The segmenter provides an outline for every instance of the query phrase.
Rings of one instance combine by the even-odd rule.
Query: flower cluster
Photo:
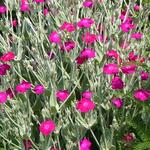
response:
[[[143,126],[150,121],[143,114],[148,109],[150,97],[150,88],[149,83],[150,79],[148,59],[149,53],[145,52],[147,36],[146,30],[147,26],[140,23],[140,18],[143,17],[143,12],[138,19],[140,13],[143,9],[142,2],[138,3],[125,1],[118,1],[110,0],[106,2],[102,0],[82,0],[78,3],[71,1],[68,8],[69,1],[51,0],[19,0],[21,1],[7,2],[0,5],[0,80],[0,115],[1,137],[3,142],[9,149],[22,148],[27,150],[34,149],[47,149],[51,150],[68,149],[90,150],[105,146],[107,150],[114,147],[114,143],[119,143],[125,149],[129,145],[136,140],[135,134],[131,131],[133,127],[127,127],[131,124],[126,121],[132,119],[131,123],[138,118],[142,120]],[[10,140],[9,134],[2,129],[11,128],[14,139]],[[111,137],[115,138],[108,142],[108,134],[113,133]],[[126,130],[117,133],[124,128]],[[100,143],[104,141],[104,145]],[[137,116],[138,111],[141,111]],[[95,145],[92,140],[95,140]]]

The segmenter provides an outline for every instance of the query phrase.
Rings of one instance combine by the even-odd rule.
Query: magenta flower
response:
[[[112,89],[117,90],[123,89],[124,85],[124,83],[120,77],[118,76],[117,76],[113,78],[111,82]]]
[[[6,102],[7,100],[7,96],[6,92],[0,92],[0,104],[2,104]]]
[[[126,11],[121,11],[121,13],[119,17],[119,19],[123,21],[125,17],[126,13]]]
[[[127,64],[129,65],[122,66],[121,69],[124,74],[132,74],[136,72],[137,66],[134,64]]]
[[[23,4],[27,4],[28,2],[28,0],[21,0],[22,5]]]
[[[39,129],[42,134],[46,136],[50,135],[55,129],[56,127],[55,123],[51,120],[45,120],[47,121],[43,121],[40,125]]]
[[[49,36],[50,37],[48,37],[50,42],[55,43],[57,44],[61,42],[61,39],[57,31],[53,31]]]
[[[131,51],[129,54],[129,60],[132,61],[136,61],[138,59],[138,55],[133,52],[135,51]]]
[[[7,10],[6,6],[2,5],[0,5],[0,14],[4,14]]]
[[[125,19],[126,13],[126,11],[122,11],[120,16],[119,17],[120,20],[124,22],[127,22],[132,23],[132,21],[133,19],[129,17],[126,17]]]
[[[120,16],[119,17],[120,20],[124,22],[132,23],[133,19],[130,17],[126,16],[126,11],[122,11]]]
[[[79,65],[83,64],[87,59],[87,58],[79,56],[76,58],[76,63]]]
[[[8,88],[6,91],[7,97],[10,97],[8,98],[13,99],[15,95],[15,91],[11,90],[13,89]]]
[[[113,98],[112,100],[112,104],[117,108],[119,109],[122,108],[123,104],[123,100],[119,98]]]
[[[62,51],[70,52],[71,50],[75,48],[76,45],[74,41],[68,41],[63,44],[65,45],[60,45]]]
[[[82,99],[78,101],[76,105],[76,109],[80,111],[81,112],[86,113],[92,110],[94,110],[95,106],[95,103],[91,100],[84,98],[82,98]]]
[[[10,65],[6,64],[0,64],[0,76],[1,76],[5,75],[8,70],[10,69]]]
[[[82,37],[82,39],[85,43],[90,44],[94,43],[97,39],[97,36],[95,34],[91,34],[88,32],[86,32]]]
[[[117,64],[113,63],[109,63],[109,64],[104,65],[103,69],[103,73],[112,75],[113,73],[114,75],[119,73],[119,69]]]
[[[130,23],[131,22],[125,21],[127,22],[123,22],[120,26],[121,30],[124,32],[129,32],[130,30],[135,28],[136,26],[135,25]]]
[[[141,79],[143,80],[147,80],[149,78],[149,74],[150,73],[143,71],[139,74],[141,75]]]
[[[85,91],[82,93],[82,97],[87,99],[91,99],[93,95],[94,94],[90,91]]]
[[[45,89],[43,85],[36,85],[33,90],[35,93],[36,94],[38,94],[39,95],[44,93],[45,91]]]
[[[20,11],[24,12],[28,12],[30,9],[29,4],[27,3],[22,3],[20,7]]]
[[[148,94],[146,90],[143,89],[139,89],[135,91],[134,94],[134,98],[135,98],[140,101],[147,101],[150,95]]]
[[[91,59],[95,57],[96,55],[95,49],[94,51],[92,48],[85,48],[81,51],[80,55],[81,57],[85,57],[87,59]]]
[[[82,18],[77,24],[78,27],[81,28],[89,28],[93,25],[91,24],[94,24],[94,20],[90,18]]]
[[[91,8],[93,5],[94,4],[92,0],[86,0],[83,2],[83,6],[86,7]]]
[[[14,60],[15,56],[14,52],[8,52],[4,54],[0,57],[0,59],[1,61],[6,62],[13,60]]]
[[[140,6],[137,4],[134,5],[134,10],[137,11],[141,10],[140,9]]]
[[[62,30],[66,30],[68,32],[72,32],[76,30],[75,26],[71,23],[65,22],[61,25],[60,29]]]
[[[18,23],[16,19],[15,18],[12,22],[12,26],[15,27],[17,27]]]
[[[136,39],[140,39],[144,36],[143,35],[142,33],[132,33],[131,36],[131,38]]]
[[[135,140],[135,138],[133,134],[131,133],[127,133],[129,134],[125,134],[123,137],[123,141],[126,142],[131,142]]]
[[[86,138],[85,138],[81,140],[80,143],[80,150],[90,150],[91,145],[92,145],[91,141],[90,141]]]
[[[25,149],[26,150],[30,150],[32,146],[32,144],[30,140],[26,139],[24,139],[23,142]]]
[[[31,88],[31,83],[24,81],[22,81],[22,83],[16,86],[16,91],[19,93],[24,93]]]
[[[50,12],[49,11],[46,7],[43,11],[44,16],[48,16],[46,15]]]
[[[68,98],[69,94],[70,93],[66,90],[60,90],[56,92],[56,98],[60,101],[64,101]]]
[[[144,57],[140,57],[139,60],[140,63],[144,63],[145,62],[145,58]]]
[[[117,59],[119,55],[117,51],[115,50],[109,50],[106,52],[106,56],[112,58],[116,58]]]

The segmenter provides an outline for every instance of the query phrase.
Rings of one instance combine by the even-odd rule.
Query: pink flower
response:
[[[24,139],[23,142],[25,149],[26,150],[30,150],[32,146],[32,144],[30,140]]]
[[[44,93],[45,91],[45,89],[43,85],[36,85],[33,90],[35,93],[39,95]]]
[[[140,9],[140,6],[137,4],[134,5],[134,10],[137,11],[141,10]]]
[[[0,59],[1,61],[6,62],[13,60],[14,60],[15,56],[14,52],[8,52],[4,54],[0,57]]]
[[[28,0],[21,0],[22,5],[23,4],[27,4],[28,2]]]
[[[126,13],[126,11],[121,11],[121,13],[119,17],[119,19],[123,21],[125,17]]]
[[[7,96],[6,92],[0,92],[0,104],[2,104],[6,102],[7,100]]]
[[[15,27],[17,27],[18,23],[16,19],[15,18],[12,22],[12,26]]]
[[[110,74],[110,75],[114,74],[114,75],[119,73],[119,69],[117,64],[113,63],[111,63],[104,65],[103,70],[103,72],[106,74]]]
[[[113,78],[111,82],[112,89],[117,90],[123,89],[124,85],[124,83],[120,77],[118,76],[117,76]]]
[[[8,88],[6,91],[7,97],[10,97],[8,98],[13,99],[15,95],[15,93],[12,89]]]
[[[86,0],[83,2],[83,6],[86,7],[90,8],[94,5],[93,4],[92,0]]]
[[[149,74],[150,73],[143,71],[139,74],[141,75],[141,79],[143,80],[147,80],[149,78]]]
[[[55,43],[57,44],[61,42],[61,39],[57,31],[53,31],[49,36],[50,37],[48,37],[50,42]]]
[[[85,48],[81,51],[80,56],[86,58],[87,59],[91,59],[95,57],[96,55],[95,49],[94,51],[92,48]]]
[[[134,97],[140,101],[147,101],[150,95],[148,94],[146,90],[142,89],[139,89],[134,92]]]
[[[126,142],[131,142],[135,140],[135,138],[133,134],[131,133],[127,133],[129,134],[125,134],[123,137],[123,141]]]
[[[122,11],[120,16],[119,17],[120,20],[127,23],[132,23],[133,19],[127,16],[126,15],[126,11]],[[126,17],[126,18],[125,19],[125,17]]]
[[[94,20],[90,18],[82,18],[77,24],[78,27],[81,28],[89,28],[93,25],[91,24],[94,24]]]
[[[132,52],[129,53],[129,60],[132,61],[136,61],[138,59],[138,55],[135,54],[133,50]]]
[[[39,129],[42,134],[46,136],[50,135],[55,129],[56,127],[55,123],[51,120],[45,120],[47,121],[43,121],[40,125]]]
[[[94,43],[96,41],[97,37],[95,34],[91,34],[88,32],[86,32],[82,37],[82,39],[85,43],[90,44]]]
[[[92,144],[87,138],[85,138],[81,140],[80,143],[80,150],[90,150],[90,148]]]
[[[16,86],[16,91],[19,93],[24,93],[31,88],[31,83],[24,81],[22,81],[22,83]]]
[[[127,16],[127,17],[126,17],[126,11],[122,11],[121,14],[119,17],[120,20],[124,22],[129,22],[129,23],[132,23],[132,20],[134,20],[131,18]],[[126,17],[126,18],[125,17]]]
[[[46,16],[49,12],[49,11],[46,7],[43,11],[44,16]]]
[[[144,36],[143,35],[142,33],[132,33],[131,36],[131,38],[136,39],[140,39]]]
[[[127,22],[123,22],[120,26],[121,30],[124,32],[129,32],[130,30],[135,28],[136,26],[135,25],[130,23],[131,22],[125,21]]]
[[[94,94],[90,91],[85,91],[82,93],[82,97],[87,99],[91,99],[93,95]]]
[[[33,0],[37,3],[44,3],[46,1],[44,0]]]
[[[117,51],[115,50],[108,50],[106,53],[107,58],[108,57],[115,58],[117,59],[119,55]]]
[[[24,12],[28,12],[30,9],[28,2],[23,2],[25,3],[22,3],[20,7],[20,11]]]
[[[123,61],[122,60],[119,55],[119,53],[115,50],[109,50],[106,52],[106,56],[110,58],[115,58],[119,64]]]
[[[2,76],[6,74],[6,70],[7,72],[10,68],[10,65],[6,64],[0,64],[0,75]]]
[[[136,72],[137,66],[134,64],[128,64],[126,65],[121,67],[122,72],[125,74],[132,74]]]
[[[81,100],[77,102],[76,107],[76,109],[80,111],[81,112],[86,113],[92,110],[94,110],[95,106],[95,103],[91,100],[84,98],[81,99]]]
[[[4,14],[5,13],[7,9],[6,6],[2,5],[0,5],[0,14]]]
[[[62,51],[70,52],[71,50],[75,48],[75,46],[76,46],[74,41],[68,41],[63,44],[65,45],[60,45]]]
[[[61,101],[65,101],[68,97],[69,96],[69,92],[66,90],[60,90],[56,92],[56,98]]]
[[[115,107],[119,109],[122,108],[123,104],[123,100],[119,98],[114,98],[113,100],[112,98],[112,103]]]
[[[60,29],[62,30],[66,30],[68,32],[72,32],[76,30],[74,29],[76,29],[72,23],[65,22],[61,25]]]
[[[83,64],[87,59],[87,58],[79,56],[76,58],[76,63],[79,65]]]
[[[145,62],[145,58],[144,57],[140,57],[139,60],[140,63],[144,63]]]

